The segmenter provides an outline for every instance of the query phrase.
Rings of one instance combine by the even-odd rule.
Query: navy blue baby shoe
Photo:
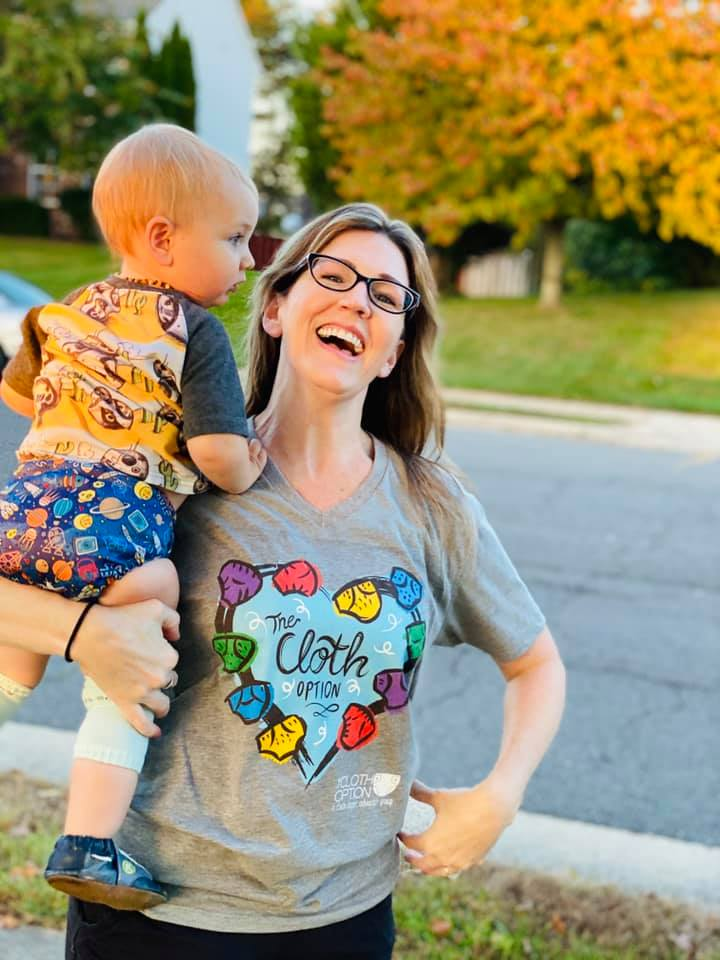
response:
[[[57,841],[48,861],[44,874],[45,878],[54,888],[84,901],[101,903],[119,910],[143,910],[167,901],[167,893],[154,879],[148,870],[115,845],[113,839],[102,839],[85,836],[62,835]]]

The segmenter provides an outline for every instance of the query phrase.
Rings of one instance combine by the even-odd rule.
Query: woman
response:
[[[398,835],[413,866],[428,875],[451,875],[481,861],[517,811],[527,782],[555,733],[563,707],[564,671],[545,622],[486,521],[482,509],[449,472],[421,456],[443,438],[441,403],[428,366],[437,330],[432,278],[422,244],[409,228],[367,204],[353,204],[319,217],[288,241],[257,283],[249,339],[248,410],[270,460],[262,478],[241,498],[207,494],[181,512],[175,558],[181,577],[180,683],[160,741],[152,745],[121,846],[142,852],[154,874],[170,887],[171,900],[146,916],[71,901],[67,957],[227,957],[314,956],[382,960],[392,953],[391,892],[398,874]],[[492,655],[508,683],[501,753],[490,775],[464,790],[432,790],[412,780],[417,764],[411,721],[411,693],[432,644],[471,643]],[[173,680],[174,653],[158,636],[161,629],[174,640],[175,621],[157,606],[92,610],[73,648],[83,668],[142,723],[139,701],[164,714],[162,687]],[[123,616],[143,623],[150,651],[133,679],[118,627]],[[72,603],[39,594],[43,612],[23,617],[21,645],[38,644],[31,629],[51,611],[72,628]],[[437,817],[426,832],[412,837],[400,832],[408,794],[433,806]],[[107,634],[124,680],[106,686],[98,634]],[[10,584],[3,587],[15,604],[29,589]],[[57,631],[51,652],[63,646]],[[476,779],[470,752],[468,779]]]

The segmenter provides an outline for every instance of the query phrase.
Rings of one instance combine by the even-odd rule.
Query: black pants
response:
[[[214,932],[153,920],[137,912],[117,911],[102,905],[85,903],[71,898],[68,913],[65,960],[206,960],[306,960],[391,960],[395,934],[391,899],[389,895],[375,907],[347,920],[309,930],[291,932],[256,934]]]

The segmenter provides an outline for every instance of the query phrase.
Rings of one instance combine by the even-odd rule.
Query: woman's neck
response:
[[[296,490],[304,497],[320,509],[331,506],[350,496],[369,474],[373,459],[373,440],[360,428],[364,396],[340,399],[293,386],[284,389],[276,383],[268,407],[254,418],[256,431],[268,454]]]

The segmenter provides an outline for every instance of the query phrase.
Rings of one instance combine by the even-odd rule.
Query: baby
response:
[[[254,483],[265,465],[265,454],[257,440],[248,440],[243,395],[228,337],[220,321],[205,309],[225,302],[255,264],[247,246],[258,216],[257,192],[251,180],[233,163],[182,128],[159,123],[144,128],[115,145],[102,164],[94,186],[93,209],[108,244],[122,259],[118,274],[80,289],[62,302],[31,310],[23,322],[23,346],[4,371],[0,395],[14,411],[32,417],[32,425],[18,452],[19,467],[0,497],[0,573],[14,580],[56,590],[80,600],[116,605],[156,598],[176,607],[179,581],[170,559],[175,513],[186,496],[203,492],[212,483],[230,493],[241,493]],[[76,741],[65,833],[55,844],[44,875],[53,886],[83,899],[122,909],[141,910],[167,899],[165,891],[142,865],[118,848],[112,838],[125,820],[148,744],[93,682],[86,678],[83,697],[87,712]],[[0,723],[42,678],[48,658],[0,647]],[[71,637],[65,659],[71,659]]]

